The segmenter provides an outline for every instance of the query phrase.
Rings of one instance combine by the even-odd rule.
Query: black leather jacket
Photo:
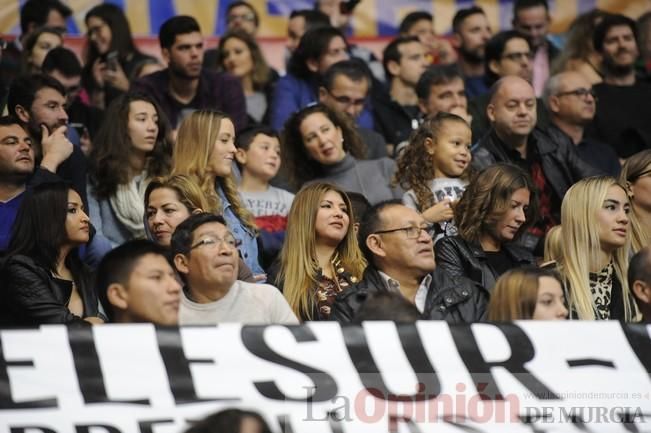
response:
[[[492,290],[499,275],[488,265],[486,254],[479,245],[466,241],[457,235],[443,238],[435,244],[435,254],[437,265],[453,277],[465,277],[480,285],[488,291]],[[503,248],[512,261],[518,265],[514,267],[518,267],[535,264],[535,259],[532,253],[523,247],[512,244],[504,244]]]
[[[0,291],[0,323],[13,326],[27,326],[43,324],[90,324],[72,313],[66,307],[72,291],[72,285],[68,288],[56,281],[49,271],[35,263],[31,258],[21,255],[15,255],[5,260],[0,271],[0,280],[2,287]],[[99,316],[97,295],[87,275],[83,275],[78,290],[84,306],[84,317]]]
[[[603,174],[581,159],[569,138],[552,130],[535,128],[529,136],[528,146],[533,149],[540,158],[542,169],[550,187],[561,200],[570,186],[582,178]],[[513,152],[508,146],[501,141],[493,129],[481,139],[473,153],[472,164],[476,169],[481,170],[493,164],[501,162],[512,163],[516,162],[510,157],[509,151]]]
[[[469,323],[486,320],[487,296],[485,292],[471,281],[463,278],[453,279],[440,268],[436,268],[431,274],[432,278],[426,298],[425,307],[421,317],[425,320],[444,320],[449,323]],[[361,306],[371,293],[390,290],[385,281],[374,266],[370,265],[365,269],[363,280],[338,296],[335,301],[330,318],[341,323],[349,323],[353,321]]]

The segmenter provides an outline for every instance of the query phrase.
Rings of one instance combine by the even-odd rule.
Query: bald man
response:
[[[499,80],[491,87],[490,98],[486,113],[491,125],[490,132],[480,140],[473,155],[473,165],[479,170],[498,162],[504,162],[516,164],[530,173],[539,193],[541,218],[523,239],[523,244],[538,253],[543,251],[540,243],[549,228],[560,223],[560,208],[562,199],[569,187],[577,181],[585,177],[600,174],[597,170],[586,163],[580,158],[570,140],[556,137],[541,129],[536,128],[536,97],[533,88],[529,82],[517,76],[507,76]]]
[[[594,138],[585,137],[584,131],[586,126],[593,120],[596,110],[597,100],[592,86],[586,77],[578,72],[568,71],[551,76],[545,85],[543,93],[543,101],[550,115],[551,120],[550,133],[564,135],[572,141],[580,157],[590,165],[606,174],[617,177],[621,169],[619,159],[612,147]]]

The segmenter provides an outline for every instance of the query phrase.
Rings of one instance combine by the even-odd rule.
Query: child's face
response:
[[[251,142],[247,151],[238,150],[238,159],[243,167],[243,171],[257,178],[267,181],[271,179],[278,173],[281,163],[280,143],[277,138],[268,136],[263,134],[257,134]]]
[[[471,160],[471,154],[470,150],[471,142],[471,130],[467,125],[460,121],[447,121],[442,127],[440,132],[431,146],[433,164],[435,177],[448,177],[453,178],[460,177],[469,165]]]

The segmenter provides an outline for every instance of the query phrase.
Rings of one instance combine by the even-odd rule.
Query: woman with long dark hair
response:
[[[103,323],[98,311],[98,299],[91,282],[89,272],[78,256],[76,248],[88,242],[90,225],[79,193],[65,183],[50,183],[37,186],[27,191],[18,213],[4,263],[0,271],[0,281],[2,285],[0,292],[0,323],[21,326],[44,324],[93,323]]]

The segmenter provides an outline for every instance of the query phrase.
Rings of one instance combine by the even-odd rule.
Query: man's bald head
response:
[[[490,101],[487,107],[487,115],[492,125],[498,134],[502,139],[506,140],[510,137],[519,137],[528,136],[535,126],[537,120],[536,107],[536,99],[533,87],[525,80],[516,76],[507,76],[500,79],[492,86],[490,96]]]

